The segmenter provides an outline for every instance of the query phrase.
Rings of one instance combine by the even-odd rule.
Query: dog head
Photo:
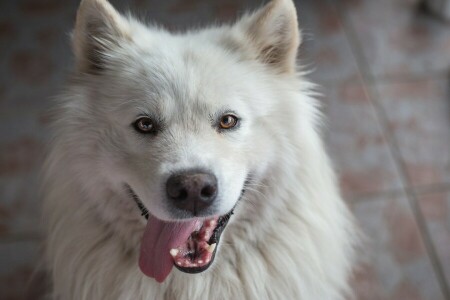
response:
[[[79,100],[77,106],[84,124],[79,129],[95,148],[97,170],[112,186],[121,187],[125,185],[143,210],[150,215],[142,247],[154,247],[156,231],[171,230],[170,244],[159,246],[172,248],[171,255],[179,258],[182,247],[175,247],[182,239],[192,239],[191,232],[205,232],[208,251],[214,243],[214,233],[219,236],[226,222],[245,189],[247,180],[262,176],[276,155],[273,140],[277,140],[279,117],[276,121],[271,117],[279,109],[283,94],[279,91],[296,75],[295,64],[297,49],[300,42],[295,8],[291,0],[274,0],[252,14],[244,16],[236,24],[177,34],[172,34],[162,29],[146,26],[131,18],[122,17],[106,0],[83,0],[80,6],[73,35],[73,45],[76,61],[76,88]],[[141,261],[141,270],[162,282],[167,274],[167,270],[154,272],[152,263]],[[179,260],[184,271],[203,271],[198,259],[189,261]],[[175,229],[173,224],[182,224]]]

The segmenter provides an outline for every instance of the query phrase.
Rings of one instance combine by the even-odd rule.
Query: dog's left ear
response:
[[[236,24],[244,33],[249,41],[252,53],[256,53],[256,58],[262,62],[271,66],[281,73],[295,73],[297,51],[301,41],[298,26],[296,9],[292,0],[273,0],[251,15],[243,18]]]

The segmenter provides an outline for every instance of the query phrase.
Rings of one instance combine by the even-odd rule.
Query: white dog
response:
[[[72,78],[60,99],[52,148],[45,166],[45,193],[44,214],[47,228],[46,258],[53,285],[51,298],[56,299],[320,299],[343,299],[349,296],[348,278],[353,265],[355,233],[352,217],[340,197],[335,177],[319,133],[321,120],[312,91],[313,86],[296,70],[296,55],[300,40],[295,7],[291,0],[274,0],[253,14],[247,15],[234,24],[174,35],[158,27],[148,27],[130,17],[121,16],[106,0],[82,0],[72,38],[76,64]]]

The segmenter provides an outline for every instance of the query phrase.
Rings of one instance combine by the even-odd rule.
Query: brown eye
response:
[[[229,114],[225,114],[227,115],[223,115],[220,119],[220,128],[223,129],[230,129],[234,127],[238,124],[238,119],[235,115]]]
[[[152,119],[148,117],[142,117],[138,119],[137,119],[135,123],[134,124],[135,129],[140,132],[143,133],[151,133],[155,131],[155,125]]]

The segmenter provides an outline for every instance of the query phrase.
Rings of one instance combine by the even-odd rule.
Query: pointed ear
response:
[[[76,66],[79,71],[85,72],[93,74],[97,74],[105,67],[104,63],[105,53],[116,46],[125,39],[130,39],[129,32],[129,24],[112,6],[107,0],[82,0],[77,13],[75,28],[72,37],[72,44],[76,62]]]
[[[281,73],[295,73],[297,49],[300,44],[300,34],[298,28],[296,9],[292,0],[273,0],[251,15],[245,17],[236,24],[241,27],[249,40],[252,48],[256,55],[256,58],[262,62],[271,66]]]

